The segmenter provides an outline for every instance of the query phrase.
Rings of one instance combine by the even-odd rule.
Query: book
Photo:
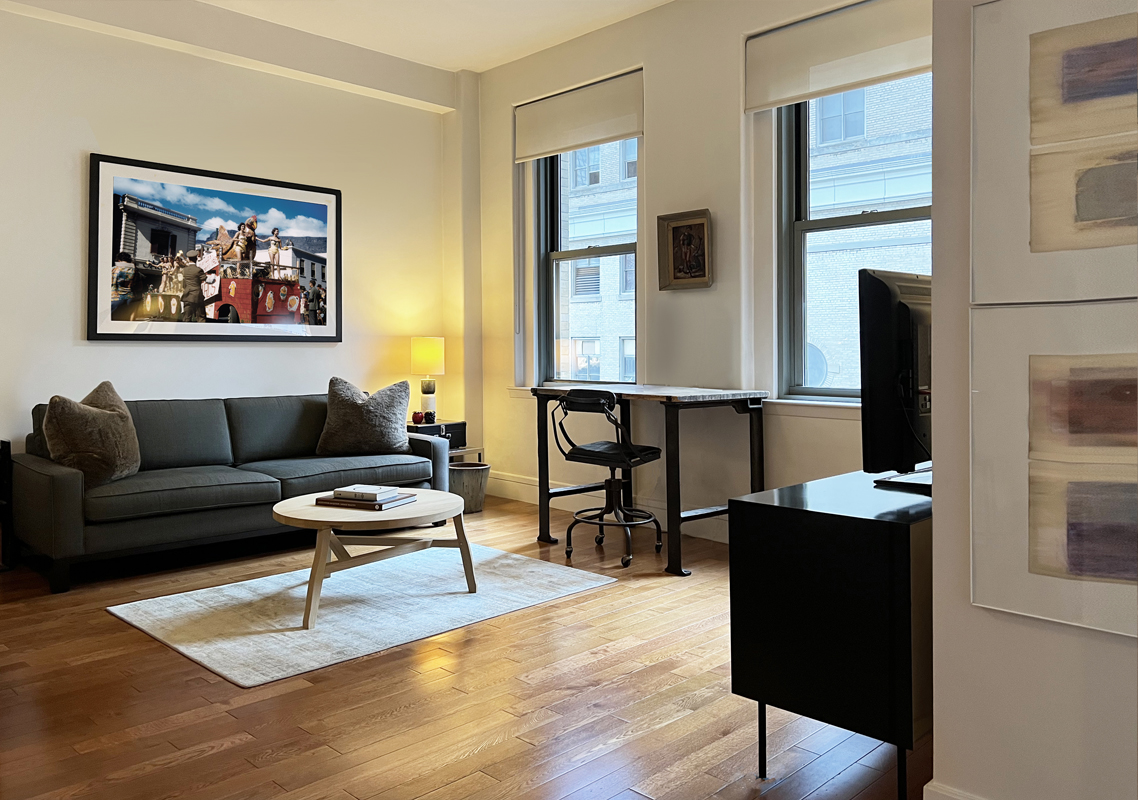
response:
[[[318,497],[315,501],[315,505],[371,511],[383,511],[414,502],[416,498],[414,494],[405,493],[396,495],[386,500],[378,501],[357,500],[346,498],[339,498],[331,494]]]
[[[399,493],[396,487],[388,486],[361,484],[354,484],[334,490],[333,494],[336,498],[378,502],[394,497]]]

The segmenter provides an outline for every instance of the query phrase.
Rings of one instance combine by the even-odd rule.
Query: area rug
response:
[[[612,578],[471,544],[478,591],[468,594],[458,550],[449,548],[430,549],[333,573],[324,582],[316,627],[310,630],[301,628],[309,569],[110,607],[109,612],[240,687],[252,687],[322,668],[613,582]]]

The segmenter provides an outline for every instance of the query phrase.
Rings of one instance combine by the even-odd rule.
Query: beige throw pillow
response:
[[[80,402],[56,395],[50,399],[43,424],[44,438],[52,460],[65,466],[83,471],[87,488],[107,483],[137,473],[140,465],[140,450],[135,427],[129,410],[110,382],[105,380]]]
[[[402,454],[411,453],[406,427],[410,392],[409,382],[403,381],[385,388],[370,396],[344,379],[333,377],[329,382],[327,416],[324,429],[317,447],[317,454],[333,456]]]

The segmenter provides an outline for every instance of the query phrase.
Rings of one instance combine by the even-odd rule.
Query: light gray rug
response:
[[[301,629],[309,570],[303,570],[111,607],[109,612],[239,686],[247,688],[311,671],[613,582],[608,577],[472,544],[478,592],[468,593],[458,550],[439,547],[334,573],[325,580],[315,629]]]

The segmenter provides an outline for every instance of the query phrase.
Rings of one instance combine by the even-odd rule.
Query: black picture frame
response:
[[[93,341],[200,342],[340,343],[343,335],[342,229],[342,196],[340,190],[277,180],[90,153],[87,309],[87,339]],[[266,197],[263,192],[242,192],[242,186],[253,188],[261,187],[285,190],[304,202],[335,206],[326,216],[327,249],[325,254],[324,277],[327,295],[325,324],[287,323],[274,320],[262,323],[230,325],[220,320],[188,322],[169,320],[125,320],[111,318],[110,293],[110,271],[115,238],[108,240],[106,233],[114,214],[114,179],[121,174],[126,177],[146,173],[152,178],[166,173],[175,181],[185,178],[211,181],[215,190]],[[282,287],[282,305],[289,308],[294,293],[292,287]],[[235,280],[250,279],[250,291],[256,284],[256,275],[251,267],[248,275]],[[186,326],[209,328],[210,332],[185,331]],[[261,293],[252,300],[254,320]],[[232,188],[218,189],[217,182],[232,184]],[[105,305],[101,306],[101,289],[105,289]],[[223,296],[219,287],[216,296],[221,303]],[[303,308],[298,298],[297,308]],[[192,180],[183,182],[193,186]]]

